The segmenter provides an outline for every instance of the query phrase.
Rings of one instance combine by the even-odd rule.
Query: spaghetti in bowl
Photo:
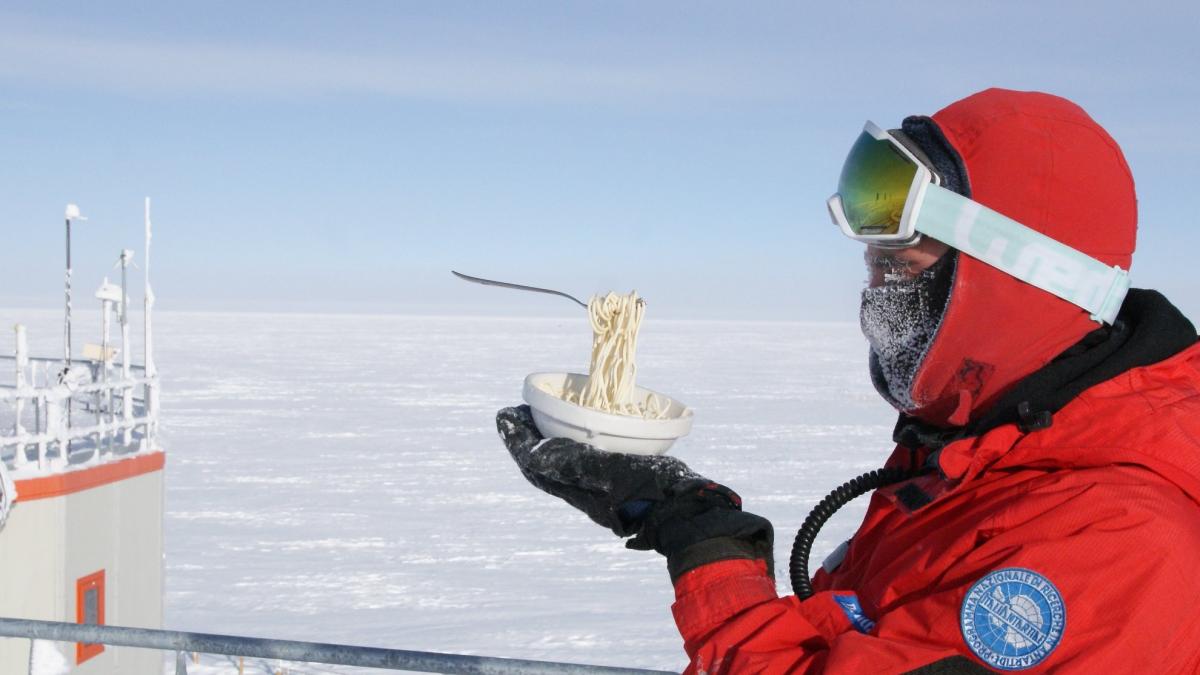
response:
[[[547,438],[562,437],[586,443],[607,451],[634,454],[663,454],[679,439],[690,432],[693,420],[692,410],[683,403],[640,386],[635,388],[634,400],[655,402],[654,416],[612,413],[581,405],[568,399],[578,400],[590,381],[587,375],[572,373],[532,373],[524,379],[523,398],[530,406],[535,423],[540,433]]]

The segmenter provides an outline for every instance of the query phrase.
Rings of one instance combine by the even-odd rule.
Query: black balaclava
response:
[[[873,384],[882,397],[901,412],[916,408],[912,398],[912,383],[919,366],[940,325],[952,285],[957,254],[951,249],[931,266],[913,278],[887,281],[880,286],[863,289],[860,309],[860,323],[862,331],[870,346],[870,370]]]
[[[894,278],[877,287],[863,289],[860,309],[860,326],[870,346],[869,366],[873,384],[882,397],[901,412],[917,407],[912,398],[912,384],[921,363],[941,323],[953,284],[957,253],[952,248],[931,266],[913,278]],[[969,182],[961,159],[931,118],[919,116],[904,119],[902,130],[892,130],[892,134],[940,177],[942,186],[964,196],[970,197]]]

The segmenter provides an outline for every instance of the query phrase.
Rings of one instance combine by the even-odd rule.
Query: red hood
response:
[[[972,199],[1110,265],[1130,266],[1136,235],[1136,199],[1132,177],[1119,146],[1083,109],[1067,100],[1043,93],[990,89],[956,102],[932,116],[964,163]],[[941,323],[913,381],[913,399],[919,407],[908,413],[935,425],[960,426],[974,419],[1021,379],[1034,372],[1098,326],[1084,310],[960,252],[948,304]]]

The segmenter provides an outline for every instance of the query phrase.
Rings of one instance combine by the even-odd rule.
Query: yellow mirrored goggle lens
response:
[[[864,131],[850,150],[842,170],[838,185],[838,192],[845,217],[851,230],[858,235],[888,235],[898,233],[905,204],[918,167],[889,141],[876,139]]]

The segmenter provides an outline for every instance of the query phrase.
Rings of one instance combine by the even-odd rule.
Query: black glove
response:
[[[741,499],[731,490],[699,476],[678,459],[663,455],[639,455],[607,452],[566,438],[544,439],[535,426],[528,406],[502,409],[497,416],[497,430],[522,473],[535,487],[564,500],[619,536],[637,535],[625,544],[632,549],[655,550],[667,557],[672,578],[700,565],[728,558],[763,558],[771,568],[772,528],[768,520],[741,511]]]

